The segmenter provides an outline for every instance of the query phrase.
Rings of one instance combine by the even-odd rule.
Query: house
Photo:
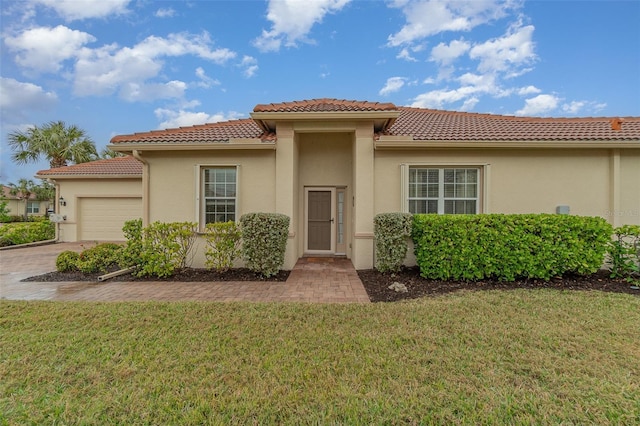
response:
[[[35,194],[30,194],[29,198],[26,201],[24,196],[19,192],[15,195],[11,195],[11,189],[9,186],[1,185],[2,194],[0,194],[0,201],[6,201],[7,203],[8,214],[12,216],[23,216],[25,212],[25,207],[28,216],[44,216],[47,212],[50,202],[47,200],[38,200]]]
[[[202,230],[207,222],[235,220],[247,212],[279,212],[291,218],[284,268],[290,269],[304,255],[345,255],[357,269],[371,268],[374,263],[373,217],[378,213],[400,211],[416,213],[460,214],[495,213],[563,213],[604,217],[614,225],[640,224],[640,117],[612,118],[531,118],[398,107],[393,104],[329,99],[257,105],[249,118],[182,128],[115,136],[108,147],[136,158],[142,167],[141,191],[129,193],[141,202],[142,222],[195,221]],[[98,198],[99,178],[79,195],[66,195],[66,184],[62,195],[81,202],[75,209],[77,229],[73,238],[85,237],[91,224],[82,219],[84,198]],[[110,198],[127,191],[115,189],[116,181],[111,178]],[[194,265],[204,266],[203,250],[199,249]],[[70,179],[59,173],[54,177],[57,182]]]
[[[56,213],[62,216],[63,220],[59,225],[58,236],[59,241],[119,241],[124,240],[122,228],[126,220],[142,217],[142,164],[130,156],[125,156],[38,171],[36,177],[50,181],[56,188]]]

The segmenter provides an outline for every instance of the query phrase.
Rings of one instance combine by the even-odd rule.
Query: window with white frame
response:
[[[39,214],[40,212],[40,202],[38,201],[28,201],[27,204],[27,213],[30,214]]]
[[[202,198],[203,224],[209,223],[220,222],[235,221],[237,212],[237,168],[234,166],[230,167],[207,167],[202,169]]]
[[[474,214],[479,213],[479,178],[480,172],[479,168],[442,168],[413,166],[409,168],[408,185],[408,208],[410,213],[463,214]]]

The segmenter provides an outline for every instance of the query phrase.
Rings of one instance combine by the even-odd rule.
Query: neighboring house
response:
[[[614,225],[640,224],[640,117],[614,118],[531,118],[398,107],[393,104],[325,99],[255,106],[251,118],[189,127],[113,137],[109,148],[132,155],[142,162],[142,217],[145,224],[154,222],[195,221],[202,230],[207,222],[235,220],[247,212],[279,212],[292,218],[284,267],[289,269],[304,255],[346,255],[359,270],[374,266],[373,218],[377,213],[398,211],[441,214],[478,213],[565,213],[604,217]],[[200,247],[194,265],[204,266],[204,256]],[[83,190],[84,197],[93,196],[93,184]],[[119,193],[114,180],[111,194]],[[57,177],[62,190],[66,185]]]
[[[35,177],[48,180],[56,186],[56,213],[62,215],[64,219],[60,224],[58,238],[62,241],[120,241],[124,239],[122,228],[125,221],[142,217],[142,164],[130,156],[125,156],[39,171]]]
[[[25,200],[23,195],[20,192],[15,195],[11,195],[11,189],[9,186],[1,185],[2,193],[0,197],[0,201],[6,201],[10,216],[23,216],[25,212],[25,206],[28,216],[42,216],[46,214],[50,204],[49,200],[37,200],[35,194],[31,194],[28,200]]]

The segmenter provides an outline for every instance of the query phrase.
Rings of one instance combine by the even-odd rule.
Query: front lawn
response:
[[[451,295],[390,304],[346,305],[217,303],[78,303],[2,301],[0,307],[0,424],[397,424],[401,423],[474,424],[640,424],[640,297],[624,294],[521,289],[510,291],[462,292]]]

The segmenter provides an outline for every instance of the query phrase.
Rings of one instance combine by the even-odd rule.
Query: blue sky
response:
[[[496,114],[538,116],[640,116],[640,1],[494,1],[490,0],[458,1],[271,0],[265,1],[38,0],[1,1],[0,183],[15,182],[21,177],[32,178],[37,170],[49,168],[46,160],[31,166],[12,165],[6,139],[9,132],[60,120],[82,127],[101,150],[114,135],[248,117],[255,105],[326,97],[344,99],[391,102],[397,105]]]

